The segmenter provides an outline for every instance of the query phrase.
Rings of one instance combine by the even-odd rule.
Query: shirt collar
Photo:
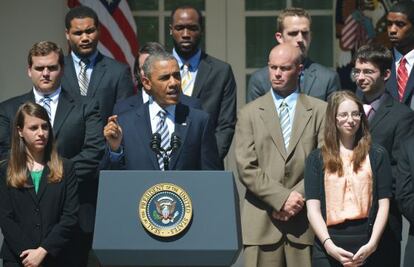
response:
[[[369,103],[368,104],[372,107],[374,111],[377,111],[378,110],[380,106],[383,102],[385,98],[385,93],[382,94],[382,95],[378,97],[374,100]],[[364,102],[367,103],[367,101]]]
[[[33,91],[35,98],[36,103],[38,103],[46,96],[50,97],[52,102],[56,103],[56,102],[58,99],[61,92],[61,86],[59,86],[55,91],[49,94],[44,94],[44,93],[39,91],[34,87],[33,86]]]
[[[165,108],[164,109],[160,107],[156,101],[154,101],[152,97],[150,97],[148,103],[149,101],[149,107],[150,119],[151,121],[158,115],[159,111],[163,109],[164,110],[167,112],[167,117],[171,118],[174,122],[175,120],[175,113],[176,105],[170,105]]]
[[[98,54],[98,51],[95,51],[92,55],[88,57],[89,62],[90,62],[88,66],[94,66],[96,58]],[[81,58],[76,55],[73,51],[71,51],[71,55],[75,64],[77,65],[75,66],[79,66],[79,61],[80,63]]]
[[[271,90],[274,101],[276,105],[276,106],[278,110],[283,100],[285,101],[288,106],[289,110],[292,110],[294,107],[298,97],[299,96],[298,89],[297,89],[292,93],[286,97],[284,98],[275,92],[273,89]]]
[[[395,62],[399,64],[399,63],[403,56],[406,59],[409,66],[413,66],[414,62],[414,49],[407,53],[408,54],[403,55],[397,50],[394,47],[394,52]]]
[[[200,61],[201,55],[201,49],[197,49],[199,50],[188,60],[187,61],[180,57],[174,47],[173,51],[173,55],[176,59],[179,65],[179,67],[181,70],[184,64],[184,63],[188,62],[190,65],[190,71],[194,71],[197,70]]]

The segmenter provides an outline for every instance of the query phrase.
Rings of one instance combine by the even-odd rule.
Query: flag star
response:
[[[105,1],[109,4],[107,5],[111,5],[113,2],[113,0],[107,0]]]

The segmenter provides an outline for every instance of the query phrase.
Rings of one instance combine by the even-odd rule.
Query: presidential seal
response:
[[[148,232],[157,236],[164,237],[171,237],[177,235],[187,228],[192,218],[192,202],[187,192],[177,185],[169,183],[161,183],[153,186],[144,193],[139,203],[139,207],[138,211],[141,223]]]

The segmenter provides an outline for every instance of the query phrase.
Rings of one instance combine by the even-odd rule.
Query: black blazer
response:
[[[218,157],[216,142],[211,122],[207,113],[203,111],[191,108],[180,103],[176,105],[175,124],[175,133],[181,138],[181,145],[179,149],[171,154],[170,167],[171,170],[219,170],[223,169],[221,161]],[[136,109],[130,110],[119,115],[118,121],[123,130],[123,138],[122,142],[123,152],[123,158],[110,164],[109,168],[114,169],[141,170],[159,170],[159,166],[156,154],[150,149],[150,142],[152,134],[151,125],[149,118],[149,109],[148,104],[138,106]]]
[[[237,91],[236,84],[232,69],[230,65],[207,54],[202,51],[197,73],[192,96],[200,99],[203,110],[209,113],[210,117],[216,137],[218,147],[218,151],[220,159],[224,159],[230,147],[234,133],[236,120],[236,108],[237,98],[236,93]]]
[[[116,101],[132,95],[134,91],[134,86],[132,80],[132,76],[128,66],[110,58],[98,53],[92,73],[90,82],[88,88],[87,97],[98,101],[101,113],[102,121],[105,125],[108,117],[112,114],[114,105]],[[68,90],[72,94],[76,97],[80,97],[80,91],[75,69],[72,56],[70,54],[65,57],[65,65],[64,74],[62,80],[62,86]]]
[[[97,102],[84,98],[80,99],[76,99],[68,93],[62,88],[54,121],[53,130],[56,141],[58,151],[60,155],[73,161],[76,175],[79,183],[79,194],[81,206],[80,211],[80,225],[83,230],[91,233],[94,225],[95,210],[98,180],[98,165],[104,154],[105,148],[105,143],[103,135],[103,129]],[[19,106],[27,101],[35,101],[34,95],[31,90],[29,93],[9,99],[0,104],[0,152],[2,158],[6,158],[10,147],[10,141],[14,118]]]
[[[414,173],[414,136],[402,143],[401,156],[398,163],[398,173],[399,173],[396,185],[396,197],[401,211],[403,215],[407,218],[410,223],[410,235],[414,235],[414,185],[413,181]]]
[[[47,176],[50,170],[45,166],[41,179],[37,195],[36,193],[29,173],[27,177],[27,187],[16,189],[6,185],[7,169],[7,165],[3,163],[0,169],[0,224],[4,237],[4,241],[0,254],[2,258],[9,261],[21,263],[20,256],[21,252],[27,249],[34,249],[40,246],[44,248],[48,253],[44,262],[45,266],[66,266],[64,260],[65,256],[66,246],[73,236],[77,224],[79,204],[77,193],[77,181],[73,165],[70,161],[63,159],[63,166],[64,172],[62,181],[58,183],[47,183]]]
[[[388,153],[390,161],[393,178],[393,198],[390,199],[390,211],[388,221],[389,230],[391,231],[397,240],[401,240],[402,224],[402,219],[395,198],[395,184],[398,177],[397,167],[397,163],[401,155],[401,143],[414,135],[414,112],[412,111],[406,106],[393,99],[390,95],[386,94],[383,101],[369,124],[372,141],[384,147]]]

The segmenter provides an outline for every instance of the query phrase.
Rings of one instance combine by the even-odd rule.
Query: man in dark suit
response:
[[[178,170],[211,170],[222,169],[222,164],[218,157],[217,147],[213,130],[211,118],[206,112],[189,107],[179,102],[180,88],[180,72],[177,62],[173,56],[165,52],[157,52],[147,58],[143,66],[144,75],[142,79],[145,90],[151,96],[148,102],[135,108],[117,115],[111,116],[108,123],[104,129],[104,135],[108,144],[108,155],[111,169],[148,170],[163,170],[167,169]],[[178,137],[179,147],[169,152],[158,154],[153,151],[154,146],[150,144],[156,135],[159,134],[159,142],[155,150],[167,149],[170,143],[174,145],[174,135]]]
[[[66,33],[66,37],[72,51],[69,55],[65,57],[65,70],[62,82],[62,86],[75,96],[84,96],[88,98],[92,98],[98,101],[102,119],[105,124],[107,119],[112,114],[114,105],[117,100],[123,99],[133,94],[134,87],[131,74],[127,66],[101,54],[97,49],[99,38],[99,21],[97,15],[91,8],[84,6],[80,6],[72,9],[68,12],[65,19]]]
[[[388,152],[392,169],[394,185],[395,181],[399,179],[397,171],[397,163],[401,155],[401,143],[414,135],[414,113],[409,108],[395,100],[391,96],[385,92],[385,84],[391,74],[391,67],[393,60],[391,51],[385,47],[380,45],[366,45],[359,48],[355,55],[355,66],[352,72],[353,77],[362,96],[365,111],[369,121],[370,132],[372,137],[372,141],[383,146]],[[390,205],[390,210],[388,223],[385,229],[379,246],[376,251],[371,257],[370,262],[375,266],[400,266],[400,246],[402,226],[402,218],[395,200],[395,191],[394,196],[391,200]]]
[[[142,78],[144,75],[142,68],[143,65],[148,56],[155,53],[163,52],[165,51],[164,47],[160,44],[156,42],[147,42],[140,48],[139,53],[135,61],[134,68],[134,75],[139,86],[137,94],[121,100],[116,103],[114,107],[113,114],[117,115],[124,112],[146,103],[149,101],[150,96],[146,92],[143,87],[142,82]],[[201,109],[201,104],[199,99],[185,95],[181,91],[180,96],[180,102],[184,104],[194,108]]]
[[[201,35],[202,31],[203,19],[200,11],[192,6],[181,6],[174,9],[171,14],[170,35],[172,36],[174,45],[173,54],[177,60],[179,65],[182,79],[182,90],[184,94],[200,99],[203,110],[210,114],[215,131],[220,159],[224,159],[230,147],[233,137],[236,118],[236,85],[232,69],[230,65],[207,54],[199,49]]]
[[[298,77],[301,71],[301,53],[299,49],[290,44],[281,44],[272,49],[269,56],[269,79],[272,84],[272,91],[250,103],[241,109],[238,115],[235,138],[235,153],[239,178],[246,187],[246,192],[242,215],[242,230],[245,260],[245,266],[265,267],[270,266],[299,266],[304,267],[311,266],[311,249],[314,238],[313,233],[309,226],[304,205],[304,183],[303,185],[305,159],[310,152],[322,144],[326,109],[326,103],[318,99],[298,93]]]
[[[390,9],[387,15],[387,29],[389,39],[393,46],[394,63],[392,64],[390,80],[388,80],[386,89],[394,99],[414,109],[414,75],[412,69],[414,62],[414,2],[405,0],[395,3]]]
[[[326,101],[328,97],[331,93],[340,89],[340,84],[339,77],[336,72],[311,60],[307,55],[311,40],[311,34],[310,30],[311,24],[311,18],[307,11],[301,8],[296,8],[292,7],[286,9],[278,16],[277,21],[278,28],[275,37],[278,43],[290,43],[300,48],[304,56],[303,69],[299,78],[299,88],[300,92],[320,99]],[[266,66],[253,73],[249,80],[247,92],[247,101],[249,102],[265,94],[271,90],[271,84],[268,77],[269,75],[268,67]]]
[[[404,267],[410,267],[414,266],[414,180],[414,138],[412,137],[401,144],[401,155],[398,162],[398,177],[396,185],[396,198],[400,209],[402,213],[405,217],[409,221],[410,225],[409,233],[405,250]]]
[[[0,104],[0,149],[2,158],[6,157],[10,147],[10,140],[14,117],[20,105],[27,101],[33,101],[43,106],[49,113],[57,145],[58,153],[63,157],[70,159],[74,162],[74,166],[79,185],[78,189],[80,205],[79,216],[79,223],[81,231],[86,235],[88,240],[83,245],[90,248],[92,239],[92,233],[94,225],[95,211],[98,181],[98,175],[97,171],[98,165],[104,153],[105,145],[102,133],[102,123],[97,102],[84,99],[77,99],[68,93],[61,83],[64,65],[64,58],[62,50],[55,44],[51,42],[40,42],[33,45],[28,58],[28,74],[33,83],[33,89],[27,93],[10,99]],[[73,244],[78,248],[81,244]]]

